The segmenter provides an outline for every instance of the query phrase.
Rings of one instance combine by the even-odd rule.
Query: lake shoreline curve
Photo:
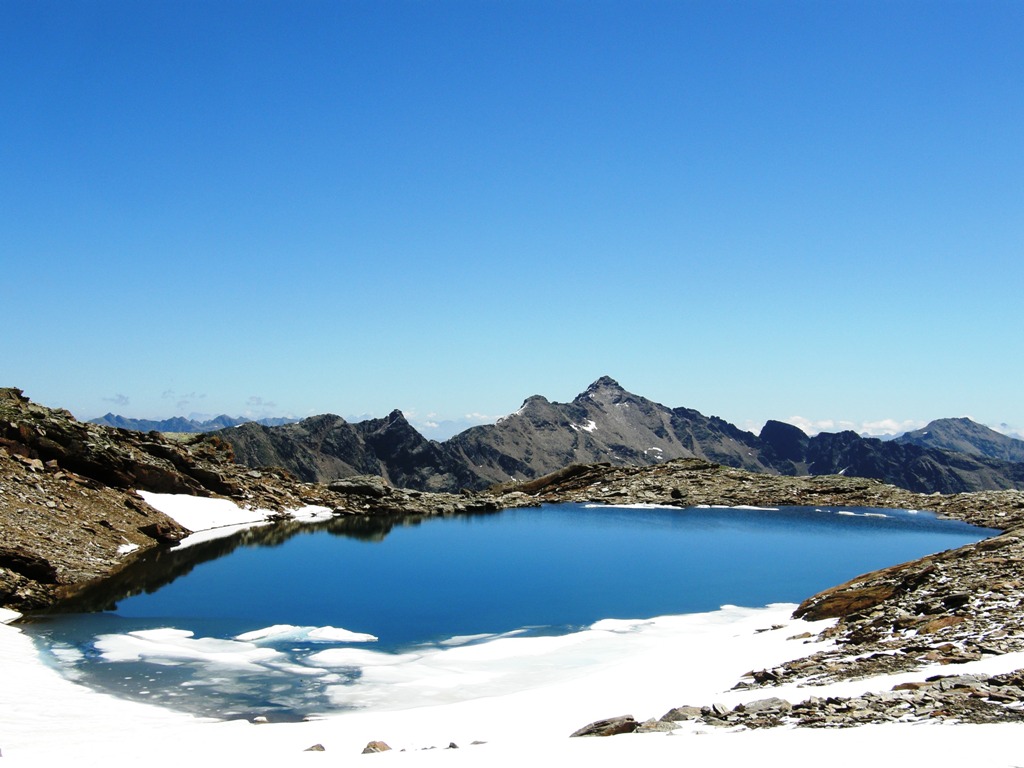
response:
[[[757,474],[698,459],[680,459],[643,468],[602,464],[573,466],[536,480],[454,495],[395,489],[377,476],[360,476],[324,484],[302,483],[283,469],[255,470],[233,463],[229,446],[212,441],[176,440],[155,432],[146,434],[80,423],[68,412],[35,405],[15,389],[0,389],[0,607],[22,613],[53,607],[91,584],[111,577],[142,552],[175,545],[192,531],[148,504],[140,491],[230,499],[257,524],[291,520],[293,510],[316,508],[329,515],[427,517],[490,513],[509,508],[564,502],[625,505],[822,506],[927,510],[944,517],[1000,530],[999,536],[857,577],[803,601],[793,616],[809,620],[836,619],[814,640],[830,642],[828,648],[768,670],[752,670],[736,688],[765,688],[767,704],[727,709],[708,703],[681,704],[661,718],[666,724],[694,718],[715,726],[808,725],[830,727],[920,718],[964,722],[999,722],[1023,719],[1024,670],[993,677],[956,674],[981,659],[1024,652],[1024,619],[1015,609],[1024,599],[1024,493],[1013,489],[948,495],[915,493],[867,479],[838,476],[793,477]],[[950,670],[875,699],[772,702],[772,690],[798,682],[805,686],[907,673],[937,664]]]

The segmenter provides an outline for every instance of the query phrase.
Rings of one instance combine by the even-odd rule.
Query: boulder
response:
[[[657,720],[652,718],[639,724],[635,731],[638,733],[663,732],[670,732],[678,729],[681,727],[675,722],[663,719]]]
[[[776,697],[767,698],[741,704],[736,707],[736,711],[744,712],[748,714],[773,713],[783,713],[788,712],[793,708],[789,701]]]
[[[955,626],[964,622],[965,618],[963,616],[947,615],[929,621],[918,628],[918,634],[932,634],[948,627]]]
[[[684,705],[684,706],[673,708],[660,718],[664,721],[675,722],[691,720],[700,718],[702,713],[701,707],[690,706]]]
[[[569,736],[574,737],[597,736],[603,737],[635,732],[639,725],[632,715],[625,715],[616,717],[595,721],[579,729]]]

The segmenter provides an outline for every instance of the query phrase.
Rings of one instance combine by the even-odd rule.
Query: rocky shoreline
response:
[[[755,473],[716,464],[700,459],[680,459],[648,467],[626,467],[604,464],[572,466],[533,481],[497,486],[499,490],[520,490],[546,503],[579,502],[610,504],[630,504],[639,503],[689,507],[701,505],[749,506],[854,506],[858,507],[925,510],[974,525],[1007,530],[1024,524],[1024,490],[982,491],[947,495],[917,493],[869,479],[837,475],[789,476]]]
[[[1019,609],[1024,602],[1024,493],[1014,490],[946,495],[913,493],[869,480],[831,476],[798,478],[755,475],[692,459],[641,469],[604,466],[575,467],[536,482],[531,490],[544,501],[581,501],[618,504],[649,503],[682,506],[705,504],[751,505],[852,506],[930,510],[942,516],[1003,531],[992,538],[863,575],[804,600],[793,618],[838,620],[816,639],[833,641],[833,647],[770,669],[753,671],[736,685],[737,689],[770,688],[792,683],[807,687],[909,672],[934,664],[954,666],[992,656],[1024,651],[1024,618]],[[1024,720],[1024,671],[995,677],[951,675],[934,676],[887,691],[854,698],[808,698],[796,704],[773,697],[732,709],[713,704],[679,707],[658,720],[615,726],[620,732],[667,729],[671,723],[691,719],[717,726],[754,728],[784,725],[835,727],[913,719],[941,719],[978,723]]]

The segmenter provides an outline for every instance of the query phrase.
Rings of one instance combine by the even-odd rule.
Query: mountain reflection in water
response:
[[[339,516],[330,520],[314,523],[285,520],[245,529],[222,538],[213,539],[185,547],[159,547],[146,551],[113,575],[89,584],[50,608],[33,615],[116,611],[120,601],[139,594],[152,593],[189,573],[198,565],[221,558],[243,547],[277,547],[296,536],[324,533],[366,542],[382,542],[396,526],[414,526],[431,517],[387,515],[383,516]]]

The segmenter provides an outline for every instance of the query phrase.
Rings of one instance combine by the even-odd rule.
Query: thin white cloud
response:
[[[915,430],[925,426],[926,422],[914,420],[905,420],[901,421],[894,419],[883,419],[878,421],[863,422],[857,431],[862,434],[879,435],[883,435],[887,434],[896,435]]]
[[[252,395],[246,400],[246,405],[251,408],[257,408],[272,409],[277,407],[276,402],[266,400],[260,396]]]
[[[796,426],[809,435],[813,435],[820,432],[831,431],[835,431],[835,422],[831,420],[813,420],[798,416],[792,416],[782,421]]]
[[[168,389],[161,393],[161,398],[175,400],[175,407],[181,411],[187,408],[195,401],[205,399],[206,393],[198,393],[194,391],[189,393],[181,394],[172,389]]]
[[[417,430],[426,437],[436,440],[444,440],[471,427],[483,424],[494,423],[495,418],[482,413],[470,413],[458,418],[444,418],[434,411],[429,412],[422,417],[416,409],[402,409],[404,416]]]
[[[130,405],[130,398],[124,394],[118,393],[110,397],[101,398],[105,401],[112,403],[117,406],[123,407]]]
[[[994,425],[987,425],[992,429],[1005,435],[1018,439],[1024,439],[1024,429],[1004,422]]]
[[[896,435],[923,427],[926,422],[915,420],[900,420],[891,418],[863,421],[824,419],[811,419],[800,416],[791,416],[783,421],[798,427],[810,436],[823,432],[855,431],[857,434],[873,436]]]

